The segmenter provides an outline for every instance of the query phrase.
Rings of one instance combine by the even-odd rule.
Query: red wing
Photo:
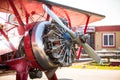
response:
[[[57,7],[53,7],[53,10],[58,16],[67,18],[67,13],[69,17],[70,22],[71,20],[71,25],[72,27],[76,27],[81,25],[85,25],[87,20],[88,16],[90,16],[90,18],[89,23],[90,23],[101,20],[103,17],[95,15],[89,15],[85,14],[78,12],[77,12],[67,9]],[[81,11],[82,13],[82,10]],[[65,13],[66,13],[66,14],[65,15]]]
[[[23,20],[26,18],[26,13],[27,11],[27,16],[32,17],[30,16],[42,15],[44,12],[42,7],[42,3],[35,0],[14,0],[14,3],[19,13]],[[14,13],[8,1],[6,0],[0,0],[1,5],[0,6],[0,12],[11,13],[13,13],[14,15]]]
[[[50,4],[48,5],[52,5],[52,8],[53,10],[58,16],[67,18],[68,20],[68,17],[70,22],[71,20],[71,26],[74,27],[78,26],[83,25],[86,23],[87,17],[87,16],[91,16],[90,17],[89,23],[97,21],[102,19],[105,17],[102,15],[98,15],[100,14],[93,13],[83,10],[75,8],[61,4],[60,4],[53,2],[52,2],[48,0],[14,0],[15,6],[17,7],[18,11],[22,17],[22,19],[25,19],[25,11],[30,15],[28,16],[32,16],[37,18],[38,16],[36,15],[42,15],[43,17],[44,11],[42,7],[42,2],[45,3]],[[0,12],[4,12],[13,13],[13,12],[10,5],[9,4],[7,0],[0,0],[1,5],[0,6]],[[41,20],[43,20],[42,18]]]

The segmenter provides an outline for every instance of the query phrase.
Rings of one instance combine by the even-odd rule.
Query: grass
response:
[[[96,69],[109,70],[120,70],[120,66],[109,66],[110,63],[104,63],[104,65],[101,65],[94,62],[91,62],[91,63],[83,65],[75,65],[71,66],[71,68],[75,68],[86,69]]]

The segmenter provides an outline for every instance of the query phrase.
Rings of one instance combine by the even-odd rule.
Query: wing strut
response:
[[[16,49],[9,39],[8,37],[2,29],[0,29],[1,34],[3,35],[8,42],[10,46],[10,47],[14,52]]]
[[[10,4],[13,11],[20,25],[21,25],[19,29],[18,27],[19,33],[21,35],[23,35],[25,32],[24,24],[17,10],[13,1],[14,0],[8,0],[9,4]]]
[[[84,34],[86,34],[88,25],[90,18],[90,16],[89,15],[85,15],[87,16],[86,24],[84,30]],[[79,49],[77,56],[77,60],[78,58],[79,60],[80,56],[82,50],[82,46],[80,46]]]
[[[24,9],[25,13],[26,20],[26,24],[28,24],[29,20],[28,20],[30,15],[29,14],[24,4],[23,5],[23,0],[21,0],[20,3],[22,8]]]

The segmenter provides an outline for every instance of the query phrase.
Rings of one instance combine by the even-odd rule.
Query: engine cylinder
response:
[[[70,66],[74,60],[76,56],[75,55],[75,45],[69,33],[66,33],[68,32],[55,22],[44,21],[45,22],[41,22],[37,23],[29,33],[30,37],[30,41],[32,52],[32,56],[33,54],[34,58],[39,66],[41,66],[43,69],[48,70],[59,67],[66,66]],[[26,50],[26,53],[29,57],[29,55]]]

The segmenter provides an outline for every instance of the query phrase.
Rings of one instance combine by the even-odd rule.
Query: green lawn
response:
[[[97,69],[110,70],[120,70],[120,66],[109,66],[109,63],[104,63],[104,65],[100,65],[94,62],[91,63],[83,65],[75,65],[71,66],[71,68],[75,68],[88,69]]]

